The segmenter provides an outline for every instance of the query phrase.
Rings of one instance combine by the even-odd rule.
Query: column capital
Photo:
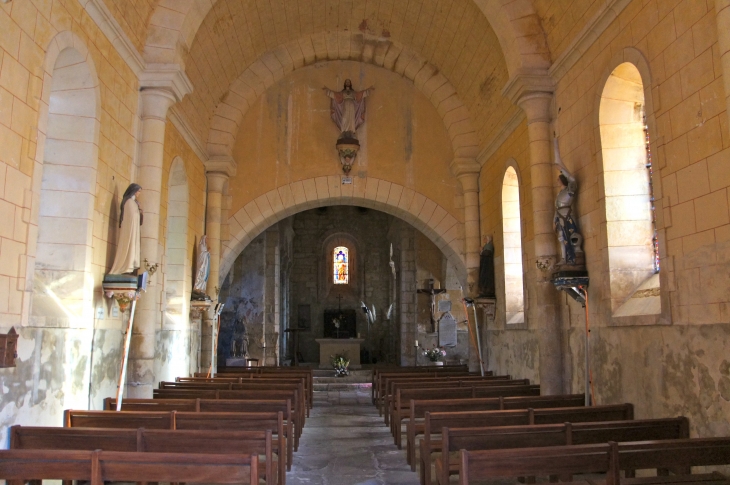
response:
[[[179,102],[188,94],[193,91],[193,86],[182,67],[177,64],[148,64],[145,70],[139,74],[140,88],[143,92],[148,89],[163,90],[168,91],[174,99],[174,102]]]
[[[481,170],[481,166],[475,159],[471,158],[455,158],[450,165],[450,169],[453,175],[459,178],[466,175],[473,175],[478,176]]]
[[[550,104],[554,95],[555,87],[553,79],[549,76],[547,70],[520,70],[510,79],[502,90],[502,94],[514,104],[518,106],[524,110],[529,123],[540,121],[547,122],[551,122],[550,108]]]
[[[205,161],[204,163],[206,174],[219,173],[229,177],[235,176],[237,171],[237,165],[234,159],[230,156],[214,156]]]

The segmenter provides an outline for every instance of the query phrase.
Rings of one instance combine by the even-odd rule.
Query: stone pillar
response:
[[[210,271],[206,291],[213,301],[218,301],[218,291],[221,287],[220,274],[221,246],[221,230],[224,188],[230,177],[235,174],[235,163],[231,157],[212,159],[205,163],[207,180],[206,226],[207,244],[210,255]],[[204,315],[201,333],[201,366],[205,372],[211,365],[212,351],[212,329],[215,322],[211,311]],[[217,361],[212,363],[217,366]],[[210,310],[214,310],[214,304]]]
[[[281,258],[280,230],[278,224],[269,228],[265,233],[265,265],[264,310],[264,327],[262,331],[262,343],[264,359],[260,364],[270,366],[279,365],[279,334],[281,326],[280,295]]]
[[[722,72],[726,98],[727,115],[730,119],[730,0],[715,0],[715,7],[717,20],[718,42],[722,65]]]
[[[557,172],[551,161],[551,103],[553,95],[552,80],[546,75],[517,75],[510,81],[505,89],[505,94],[526,113],[530,147],[531,187],[533,219],[535,262],[537,266],[535,290],[531,303],[534,306],[529,313],[537,319],[531,326],[536,327],[539,345],[539,372],[542,391],[546,395],[563,393],[563,359],[562,336],[558,293],[551,281],[551,267],[556,262],[557,248],[557,241],[553,226],[555,196],[554,181],[557,177]]]
[[[460,182],[464,196],[465,253],[468,291],[469,295],[473,296],[478,294],[478,281],[480,253],[480,228],[479,205],[479,177],[481,166],[474,159],[466,158],[457,158],[451,164],[451,170]]]
[[[138,182],[143,188],[140,201],[144,211],[144,220],[141,230],[141,252],[142,266],[141,271],[145,270],[145,258],[152,265],[160,263],[163,250],[159,239],[161,194],[165,130],[168,109],[192,90],[189,81],[179,69],[161,69],[140,74],[141,98],[141,137],[140,144]],[[156,330],[160,325],[161,318],[160,295],[162,288],[160,272],[150,277],[147,291],[137,304],[133,329],[127,375],[127,396],[131,398],[151,398],[156,382],[154,367],[156,340]]]
[[[405,366],[416,365],[416,354],[414,346],[415,341],[418,337],[416,306],[416,297],[417,283],[416,279],[415,236],[413,227],[406,224],[400,224],[399,244],[400,248],[400,268],[397,274],[400,280],[399,284],[400,308],[399,314],[400,332],[400,365]]]

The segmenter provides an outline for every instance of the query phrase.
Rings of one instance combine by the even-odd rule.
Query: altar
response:
[[[319,368],[333,368],[330,362],[331,356],[338,354],[345,354],[350,362],[349,369],[361,369],[360,352],[360,346],[364,339],[352,338],[345,339],[331,338],[322,338],[314,340],[320,345],[320,359]]]

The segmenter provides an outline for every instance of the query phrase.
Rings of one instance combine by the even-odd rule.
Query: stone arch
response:
[[[327,55],[326,61],[353,60],[371,64],[391,71],[413,81],[415,85],[431,102],[443,120],[447,132],[451,140],[455,158],[476,158],[479,152],[479,138],[472,125],[469,110],[463,103],[450,81],[435,67],[407,47],[386,39],[360,33],[347,31],[334,33],[337,37],[334,50]],[[299,46],[304,43],[323,45],[324,37],[331,34],[320,33],[302,37],[296,42],[280,46],[266,53],[248,67],[230,86],[226,95],[216,108],[211,122],[207,145],[209,156],[230,156],[242,121],[247,111],[269,87],[296,69],[323,61],[312,49],[311,55],[305,55]],[[341,45],[347,46],[346,51],[335,48]]]
[[[606,230],[600,232],[606,235],[602,243],[607,256],[603,258],[607,266],[603,269],[608,273],[606,293],[607,297],[606,311],[612,316],[659,315],[668,316],[667,303],[660,300],[667,296],[659,294],[633,301],[633,295],[643,290],[657,291],[666,284],[667,272],[654,275],[651,242],[651,204],[648,187],[651,181],[656,192],[661,193],[661,177],[655,176],[650,180],[643,165],[646,161],[643,127],[645,123],[635,111],[640,104],[645,116],[649,134],[657,133],[652,96],[652,79],[649,63],[640,51],[631,46],[620,51],[611,59],[598,82],[594,107],[595,119],[596,156],[600,174],[603,178],[602,204],[605,215]],[[666,249],[664,231],[657,230],[660,251],[665,254]],[[654,201],[657,211],[661,211],[661,200]]]
[[[545,35],[538,17],[530,0],[514,0],[507,2],[500,0],[473,0],[485,16],[498,38],[511,78],[521,70],[541,69],[546,70],[550,64],[550,54]],[[217,0],[182,2],[178,0],[160,0],[149,20],[148,33],[143,52],[144,60],[149,63],[173,63],[184,65],[185,57],[201,24],[215,4]]]
[[[42,97],[40,101],[38,127],[38,141],[33,178],[33,194],[31,223],[38,228],[35,253],[29,255],[29,270],[34,289],[30,316],[32,321],[47,327],[92,328],[94,323],[93,307],[94,279],[92,242],[93,234],[100,125],[100,88],[95,66],[87,48],[81,39],[68,30],[56,35],[50,42],[46,51]]]
[[[236,258],[251,240],[272,225],[285,218],[305,210],[330,205],[347,205],[360,206],[382,211],[406,221],[425,234],[447,257],[454,265],[463,285],[466,280],[466,268],[463,251],[463,224],[435,202],[422,194],[397,184],[375,178],[353,178],[353,185],[341,185],[341,176],[323,176],[285,184],[252,200],[230,217],[231,238],[222,248],[220,279],[225,278]]]

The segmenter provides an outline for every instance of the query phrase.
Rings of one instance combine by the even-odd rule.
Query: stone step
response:
[[[342,382],[340,377],[337,382],[329,382],[323,383],[315,382],[313,385],[313,390],[316,394],[318,392],[339,391],[355,391],[361,389],[371,389],[371,383],[347,382]]]
[[[349,372],[350,376],[358,376],[369,379],[366,381],[371,383],[372,379],[372,371],[369,369],[360,369],[356,370],[352,369]],[[313,372],[313,376],[315,379],[320,378],[325,378],[332,377],[334,373],[334,369],[314,369]]]

